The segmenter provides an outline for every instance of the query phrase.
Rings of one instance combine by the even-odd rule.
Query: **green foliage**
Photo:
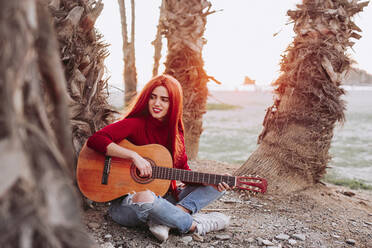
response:
[[[372,185],[366,184],[363,180],[351,179],[341,178],[337,178],[330,176],[325,176],[325,178],[324,178],[326,182],[340,186],[343,186],[348,187],[351,189],[357,190],[358,189],[368,190],[372,190]]]
[[[207,103],[207,109],[208,111],[213,110],[231,110],[235,109],[242,108],[241,106],[233,105],[222,103]]]

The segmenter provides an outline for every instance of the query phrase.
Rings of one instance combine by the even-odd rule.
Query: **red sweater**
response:
[[[88,147],[98,152],[106,154],[107,148],[108,145],[113,142],[117,143],[125,139],[136,145],[159,144],[165,146],[172,154],[172,149],[170,139],[170,132],[168,124],[160,121],[150,116],[138,117],[124,119],[109,125],[98,131],[89,138],[87,142]],[[184,153],[175,161],[173,161],[173,167],[181,169],[190,170],[190,169],[187,163],[187,156],[184,149]],[[176,187],[176,182],[172,179],[171,188],[175,192]],[[182,135],[181,139],[184,143],[184,138]]]

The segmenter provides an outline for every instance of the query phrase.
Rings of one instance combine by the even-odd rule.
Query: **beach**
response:
[[[236,164],[243,164],[254,150],[257,148],[257,139],[262,130],[262,124],[267,108],[273,104],[273,92],[269,90],[252,89],[251,90],[227,91],[211,91],[208,100],[209,103],[220,103],[239,106],[238,108],[225,110],[215,110],[207,111],[203,118],[203,126],[204,130],[200,139],[199,156],[200,159],[216,160]],[[346,110],[345,112],[346,120],[344,124],[337,123],[335,129],[330,151],[332,158],[329,164],[331,168],[326,171],[328,175],[337,178],[357,179],[372,185],[372,113],[371,109],[372,103],[372,87],[349,87],[345,86],[346,94],[341,98],[346,101]]]

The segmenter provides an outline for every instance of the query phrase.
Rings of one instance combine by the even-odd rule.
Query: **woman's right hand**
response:
[[[150,177],[152,174],[152,167],[149,161],[148,161],[139,155],[137,153],[133,158],[133,162],[138,169],[141,177]]]
[[[112,142],[107,146],[107,150],[106,155],[110,156],[123,158],[126,159],[131,159],[135,165],[138,169],[141,177],[150,177],[152,174],[152,168],[150,162],[145,159],[137,153],[134,151],[120,146]]]

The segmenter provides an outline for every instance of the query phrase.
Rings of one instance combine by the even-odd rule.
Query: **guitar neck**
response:
[[[213,174],[198,172],[172,168],[153,166],[152,171],[152,178],[161,179],[173,180],[177,180],[185,182],[196,183],[200,183],[211,184],[216,185],[222,182],[227,183],[230,187],[234,187],[236,184],[236,179],[234,176],[222,175]]]

